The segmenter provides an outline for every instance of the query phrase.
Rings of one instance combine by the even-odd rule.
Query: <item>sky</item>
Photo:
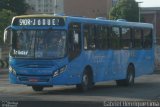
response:
[[[141,8],[142,7],[160,7],[160,0],[135,0],[138,2],[143,2],[139,4]]]

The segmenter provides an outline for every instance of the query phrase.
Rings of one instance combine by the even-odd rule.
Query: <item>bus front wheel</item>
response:
[[[77,83],[76,88],[81,91],[86,91],[90,89],[94,86],[93,80],[92,73],[86,70],[83,75],[82,78],[81,84],[78,84]]]
[[[127,72],[126,79],[120,80],[116,80],[116,84],[119,86],[133,86],[134,84],[135,74],[134,67],[133,66],[129,66]]]
[[[45,87],[39,86],[32,86],[32,89],[37,92],[39,91],[43,91],[43,88]]]

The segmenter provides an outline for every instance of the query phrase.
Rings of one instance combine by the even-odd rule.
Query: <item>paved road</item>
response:
[[[83,101],[88,102],[91,104],[95,105],[95,103],[98,104],[103,104],[104,101],[151,101],[153,100],[160,101],[160,74],[156,73],[156,74],[141,76],[143,77],[138,77],[135,81],[136,83],[134,87],[120,87],[116,86],[114,81],[109,82],[105,82],[97,84],[91,91],[82,93],[76,90],[75,86],[57,86],[49,88],[45,88],[43,92],[33,92],[31,87],[29,87],[21,85],[14,85],[9,83],[7,74],[4,74],[0,75],[0,101],[49,101],[54,101],[59,102],[64,101],[62,102],[68,101],[75,102],[75,101],[79,102],[83,102],[79,104],[85,104]]]

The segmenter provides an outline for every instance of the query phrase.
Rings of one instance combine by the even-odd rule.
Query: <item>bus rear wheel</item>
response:
[[[92,73],[86,70],[83,75],[82,78],[81,84],[78,84],[77,83],[76,88],[81,91],[86,91],[90,89],[94,86],[93,80]]]
[[[119,86],[133,86],[134,84],[135,74],[134,67],[133,66],[129,66],[127,72],[126,79],[120,80],[116,80],[116,84]]]
[[[32,86],[32,89],[37,92],[39,91],[43,91],[43,88],[45,87],[39,86]]]

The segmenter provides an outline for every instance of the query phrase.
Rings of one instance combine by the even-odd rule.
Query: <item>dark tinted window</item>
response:
[[[81,24],[79,23],[70,23],[69,26],[69,58],[72,59],[79,55],[81,48]]]
[[[122,28],[121,30],[122,38],[121,36],[122,40],[122,49],[130,49],[128,48],[132,47],[131,34],[131,29],[129,28]]]
[[[144,48],[151,48],[152,46],[152,30],[150,29],[144,29],[143,32],[143,36],[144,42],[143,45],[144,43]]]
[[[108,40],[109,42],[108,38],[109,40],[108,36],[109,38],[108,33],[108,27],[99,25],[96,27],[96,41],[97,45],[96,45],[98,49],[103,49],[101,50],[106,49],[108,48]]]
[[[91,50],[91,49],[95,49],[95,26],[90,24],[85,24],[84,27],[84,32],[83,30],[84,36],[84,49]]]
[[[113,49],[119,49],[121,44],[119,43],[121,42],[120,37],[120,28],[118,27],[113,27],[111,28],[110,41],[110,48]]]
[[[138,49],[136,48],[142,48],[143,42],[143,38],[142,34],[143,36],[142,31],[141,29],[134,29],[134,33],[133,31],[134,35],[134,48]]]

